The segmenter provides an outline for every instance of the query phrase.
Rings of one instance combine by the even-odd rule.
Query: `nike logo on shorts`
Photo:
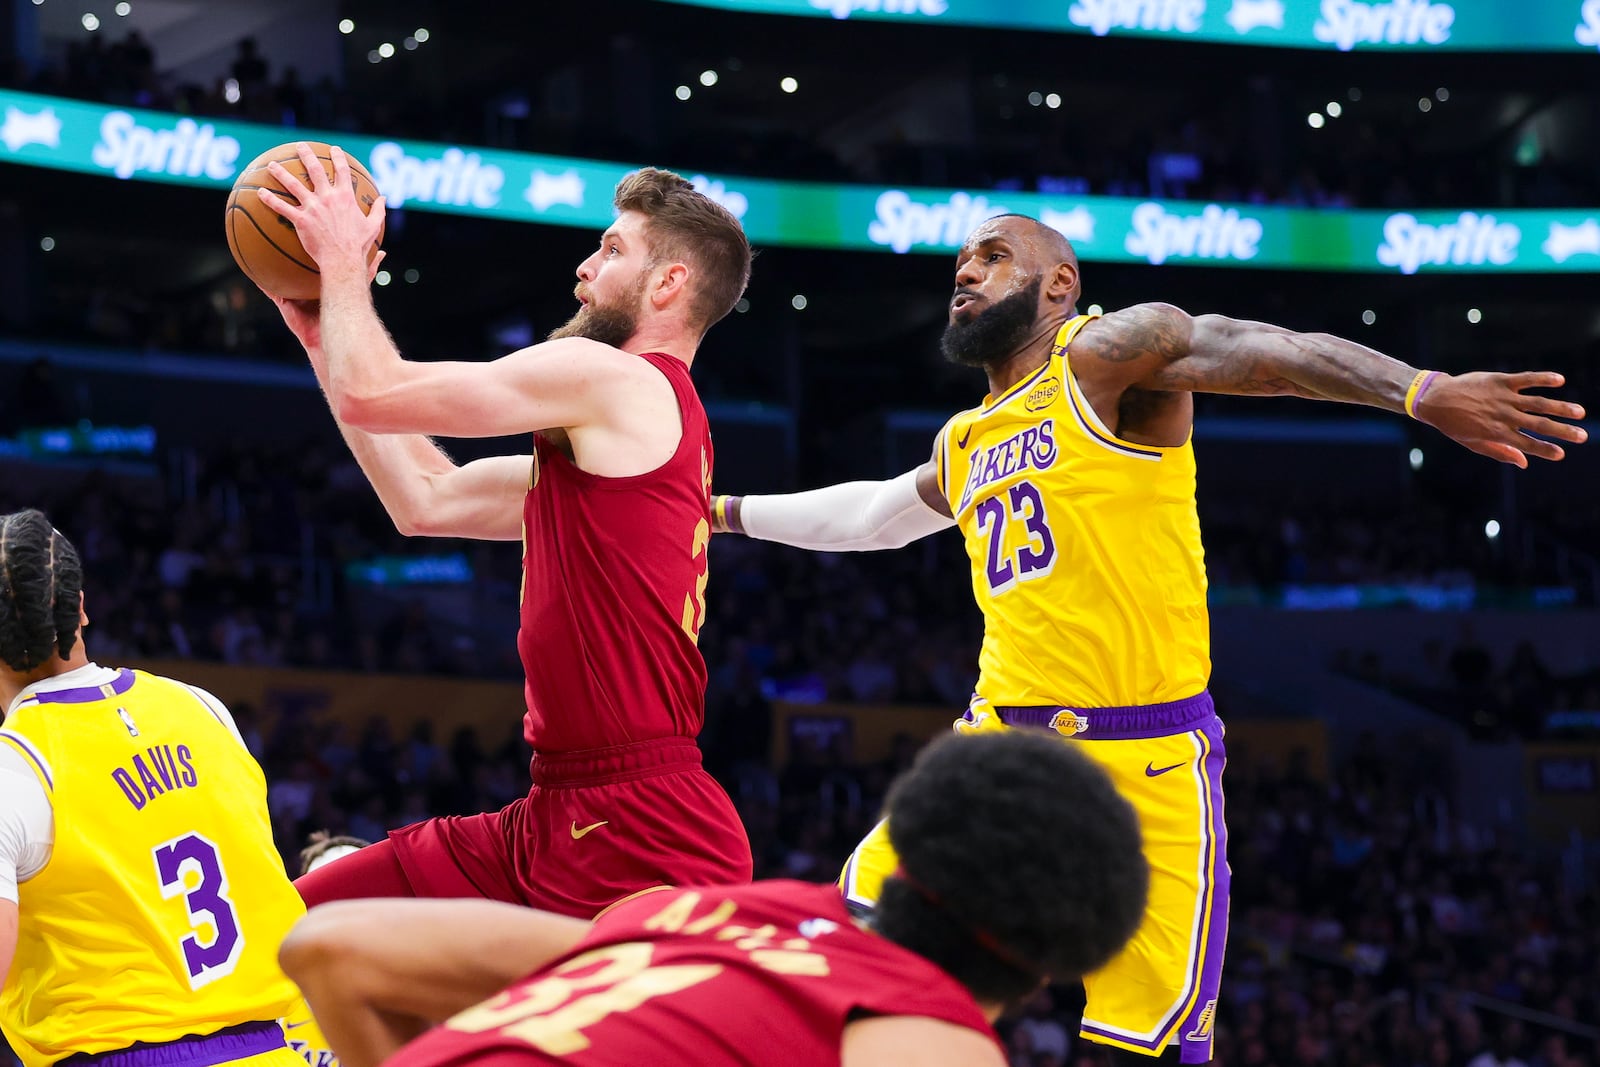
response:
[[[1154,768],[1152,762],[1147,764],[1145,772],[1148,777],[1154,777],[1162,775],[1184,765],[1182,762],[1161,768]]]
[[[607,825],[607,821],[603,820],[579,829],[574,819],[571,826],[571,836],[574,841],[580,839],[601,826]]]

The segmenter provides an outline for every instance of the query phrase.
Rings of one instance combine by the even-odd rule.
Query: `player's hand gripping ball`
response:
[[[267,170],[268,163],[276,162],[304,181],[307,170],[297,151],[298,141],[274,147],[250,162],[240,174],[228,199],[225,218],[228,244],[235,260],[247,276],[269,295],[290,300],[317,300],[320,295],[320,275],[315,261],[306,253],[292,223],[261,202],[256,191],[263,188],[283,194],[298,204],[300,190],[284,187]],[[355,196],[368,214],[380,194],[368,171],[346,152]],[[306,142],[330,178],[333,174],[330,145],[320,142]],[[383,237],[382,230],[368,256],[369,264],[378,255]]]

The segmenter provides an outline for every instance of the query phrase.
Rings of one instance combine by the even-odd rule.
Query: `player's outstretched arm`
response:
[[[1455,375],[1421,370],[1355,342],[1324,333],[1299,333],[1268,324],[1213,315],[1192,316],[1171,305],[1151,302],[1114,313],[1086,325],[1070,347],[1075,367],[1091,357],[1124,388],[1257,395],[1288,395],[1372,406],[1410,415],[1434,427],[1472,451],[1525,468],[1529,455],[1552,460],[1564,458],[1561,446],[1529,435],[1536,434],[1571,443],[1585,442],[1587,431],[1562,420],[1583,419],[1585,410],[1579,405],[1525,392],[1530,389],[1561,387],[1565,379],[1557,373],[1470,373]]]
[[[497,902],[458,900],[376,900],[335,902],[315,908],[295,926],[279,951],[281,965],[303,992],[332,1047],[346,1067],[372,1067],[431,1026],[491,996],[576,946],[591,925],[583,921]]]
[[[817,551],[860,551],[898,548],[955,524],[937,483],[937,469],[932,462],[889,481],[845,483],[800,493],[713,498],[713,531],[734,533]]]
[[[1006,1060],[994,1042],[975,1030],[931,1018],[907,1016],[888,1016],[860,1020],[846,1025],[841,1060],[842,1067],[882,1067],[895,1064],[915,1064],[919,1067],[1004,1067]]]

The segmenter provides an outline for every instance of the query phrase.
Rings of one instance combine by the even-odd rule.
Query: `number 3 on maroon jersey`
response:
[[[710,540],[710,525],[706,519],[701,519],[695,527],[691,548],[691,558],[699,561],[699,569],[693,590],[685,596],[681,626],[684,631],[696,642],[705,619],[706,607],[705,592],[709,577],[707,548]]]

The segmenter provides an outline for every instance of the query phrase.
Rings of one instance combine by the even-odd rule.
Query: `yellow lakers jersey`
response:
[[[277,965],[277,950],[304,909],[274,846],[262,770],[221,718],[192,690],[178,682],[125,669],[108,685],[34,694],[13,709],[0,732],[0,742],[17,749],[36,771],[54,808],[54,848],[44,871],[20,885],[20,929],[15,958],[0,994],[0,1029],[27,1067],[42,1067],[73,1053],[94,1053],[208,1033],[243,1022],[278,1020],[298,1001],[298,993]]]
[[[1091,317],[1081,315],[1063,324],[1046,365],[1002,395],[953,417],[942,430],[937,451],[940,486],[961,529],[972,565],[974,595],[986,618],[977,697],[996,706],[1112,707],[1160,703],[1194,696],[1206,687],[1210,671],[1207,587],[1195,497],[1195,465],[1191,442],[1167,449],[1125,442],[1109,431],[1086,401],[1072,374],[1068,345]]]

